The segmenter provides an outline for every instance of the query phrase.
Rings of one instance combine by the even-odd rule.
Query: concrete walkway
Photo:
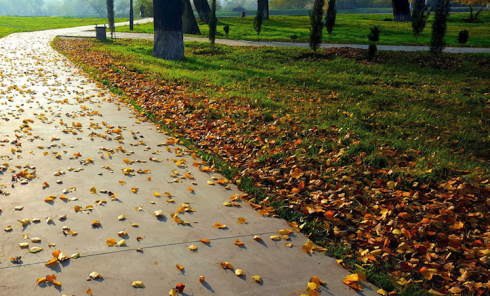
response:
[[[376,295],[377,288],[364,282],[364,292],[351,291],[342,281],[349,272],[340,267],[334,259],[320,253],[309,255],[300,250],[307,240],[303,234],[293,232],[288,240],[270,240],[281,229],[291,229],[284,220],[262,217],[244,202],[236,201],[236,206],[225,206],[231,197],[242,194],[235,186],[209,185],[223,177],[213,172],[204,173],[192,164],[196,161],[184,147],[173,143],[164,133],[159,133],[154,124],[146,122],[126,106],[119,103],[117,97],[99,85],[48,45],[55,36],[75,34],[88,27],[48,31],[12,34],[0,40],[0,182],[0,225],[2,229],[0,248],[0,295],[87,295],[91,291],[92,295],[165,295],[180,282],[185,284],[184,295],[299,295],[303,293],[311,277],[316,275],[327,284],[321,288],[322,295]],[[46,265],[55,250],[78,257]],[[196,210],[181,213],[177,216],[190,225],[177,224],[171,216],[180,206]],[[61,286],[35,282],[48,275],[55,275]],[[244,276],[236,276],[233,270],[221,268],[221,262],[230,262],[233,267],[243,270]],[[132,288],[132,281],[141,281],[146,288]],[[88,280],[94,270],[104,279]],[[107,241],[112,238],[122,246],[108,246]],[[225,229],[213,228],[216,222],[226,225]],[[255,283],[254,275],[261,275],[262,283]],[[238,217],[245,217],[247,224],[239,224]],[[243,242],[243,247],[235,245],[236,240]],[[208,239],[211,243],[203,244],[200,239]],[[257,241],[252,238],[258,234],[262,239]],[[198,279],[201,275],[206,279],[201,283]]]
[[[309,48],[309,43],[281,42],[252,41],[223,39],[216,39],[216,43],[231,46],[252,46],[257,47],[261,46],[284,47],[292,47]],[[429,46],[404,46],[382,45],[377,45],[378,50],[387,51],[429,51]],[[490,48],[449,47],[446,47],[443,52],[452,53],[490,53]],[[154,40],[154,34],[117,32],[116,33],[117,38],[130,39],[141,39]],[[347,48],[368,49],[368,45],[354,44],[339,44],[323,43],[320,48]],[[64,36],[69,37],[95,37],[95,32],[92,32],[84,30],[79,30]],[[185,36],[183,41],[192,41],[209,42],[208,38],[190,37]],[[139,21],[142,23],[146,23],[154,21],[150,18]],[[126,23],[121,23],[121,25],[130,25]]]

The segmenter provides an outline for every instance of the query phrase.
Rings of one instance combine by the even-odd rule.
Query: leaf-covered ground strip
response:
[[[490,55],[442,55],[436,58],[426,53],[383,52],[373,61],[366,60],[366,51],[347,49],[327,49],[314,56],[308,50],[277,48],[233,48],[221,46],[213,53],[205,43],[186,43],[186,59],[180,63],[152,58],[152,42],[120,40],[117,44],[101,43],[85,40],[58,39],[54,45],[108,86],[123,95],[141,109],[141,114],[161,123],[191,146],[214,159],[225,175],[251,194],[248,202],[264,216],[283,216],[294,223],[320,246],[328,246],[330,252],[344,257],[344,264],[354,269],[364,269],[369,279],[386,290],[401,289],[415,283],[443,294],[458,291],[488,291],[490,252],[489,205],[490,139]],[[394,280],[376,273],[381,271],[390,273]],[[335,245],[349,246],[338,250]]]
[[[24,32],[63,28],[82,26],[101,24],[107,23],[107,18],[93,18],[95,17],[87,18],[63,17],[26,17],[4,16],[0,16],[0,38],[16,32]],[[127,19],[117,19],[114,21],[119,22],[124,21]]]
[[[416,42],[412,31],[411,22],[394,22],[391,14],[343,14],[339,13],[331,36],[324,30],[323,43],[337,43],[368,44],[367,36],[370,32],[370,28],[376,25],[381,27],[381,34],[379,44],[396,45],[426,45],[430,44],[433,13],[429,19],[425,29]],[[479,16],[480,21],[476,23],[464,22],[468,17],[468,13],[451,14],[448,20],[446,40],[448,46],[490,47],[490,12],[484,12]],[[266,41],[308,42],[310,31],[310,21],[308,16],[271,16],[270,20],[264,20],[259,40]],[[218,18],[217,38],[227,38],[222,28],[226,25],[230,25],[230,31],[228,39],[241,40],[257,40],[257,35],[253,27],[253,16],[243,18],[239,17]],[[134,30],[130,32],[129,27],[121,27],[116,30],[127,32],[153,33],[153,23],[134,25]],[[458,35],[461,30],[468,30],[470,36],[467,44],[463,45],[458,43]],[[202,35],[188,35],[208,37],[208,26],[204,23],[199,24]]]

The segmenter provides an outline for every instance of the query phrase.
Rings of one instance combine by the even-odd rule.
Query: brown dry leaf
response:
[[[246,224],[247,222],[245,218],[244,217],[241,217],[237,218],[238,223],[242,224]]]
[[[90,188],[90,192],[93,194],[96,194],[97,192],[96,188],[95,187],[91,187],[93,188]]]
[[[118,181],[121,185],[125,185],[127,183],[124,181]]]
[[[92,295],[92,290],[89,288],[86,292],[86,294],[91,295]]]
[[[235,245],[241,247],[243,247],[245,244],[238,239],[237,238],[234,242]]]

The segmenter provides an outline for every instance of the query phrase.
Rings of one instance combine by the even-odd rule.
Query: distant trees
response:
[[[490,5],[490,0],[457,0],[455,1],[465,5],[468,5],[470,12],[469,18],[466,20],[469,22],[476,22],[478,18],[484,7]],[[480,7],[476,13],[475,13],[473,9],[474,6],[480,6]]]
[[[302,9],[306,7],[308,5],[314,4],[314,0],[271,0],[270,2],[270,6],[275,9]]]

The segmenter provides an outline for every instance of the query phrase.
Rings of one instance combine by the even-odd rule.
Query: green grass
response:
[[[53,29],[73,27],[91,25],[107,23],[107,18],[84,18],[62,17],[24,17],[4,16],[0,16],[0,37],[4,37],[10,34],[18,32],[26,32]],[[115,22],[126,21],[126,19],[116,19]]]
[[[433,18],[432,14],[424,31],[416,43],[412,31],[411,22],[402,23],[384,20],[394,18],[389,14],[350,14],[346,15],[338,14],[334,30],[331,36],[324,32],[323,43],[337,43],[368,44],[367,36],[370,31],[369,28],[375,25],[381,26],[381,36],[378,44],[397,45],[429,45]],[[490,47],[490,12],[485,12],[480,15],[480,23],[468,23],[463,20],[468,17],[468,13],[454,14],[449,17],[446,41],[448,46]],[[264,20],[260,40],[270,41],[308,42],[310,25],[308,16],[273,16],[268,20]],[[226,38],[223,28],[224,25],[230,25],[229,39],[242,40],[257,40],[257,36],[253,28],[253,16],[243,18],[218,18],[218,38]],[[466,29],[471,33],[467,45],[461,45],[457,43],[457,37],[460,31]],[[133,32],[148,33],[153,33],[153,23],[135,26]],[[200,28],[203,38],[208,36],[208,26],[200,22]],[[117,31],[130,32],[128,27],[121,27]],[[291,39],[294,34],[297,39]]]
[[[420,150],[420,159],[410,172],[422,181],[445,178],[451,169],[472,170],[478,167],[483,168],[487,177],[490,169],[488,144],[490,140],[490,78],[489,55],[446,55],[436,60],[428,53],[409,53],[383,52],[377,63],[368,63],[352,58],[336,58],[335,54],[326,53],[322,61],[310,61],[308,50],[288,48],[232,48],[220,46],[216,54],[211,54],[206,43],[186,43],[186,59],[182,62],[165,61],[152,57],[152,42],[135,40],[101,47],[98,49],[123,55],[127,65],[138,72],[149,73],[158,78],[167,77],[179,84],[183,83],[192,92],[204,93],[209,96],[244,97],[265,109],[264,116],[290,114],[307,126],[327,127],[335,125],[359,135],[361,143],[346,151],[347,155],[355,155],[361,152],[367,153],[366,162],[376,167],[385,167],[391,161],[377,152],[373,143],[387,143],[402,151]],[[316,143],[311,139],[312,144],[329,149],[326,144]],[[315,157],[315,150],[310,155]]]

